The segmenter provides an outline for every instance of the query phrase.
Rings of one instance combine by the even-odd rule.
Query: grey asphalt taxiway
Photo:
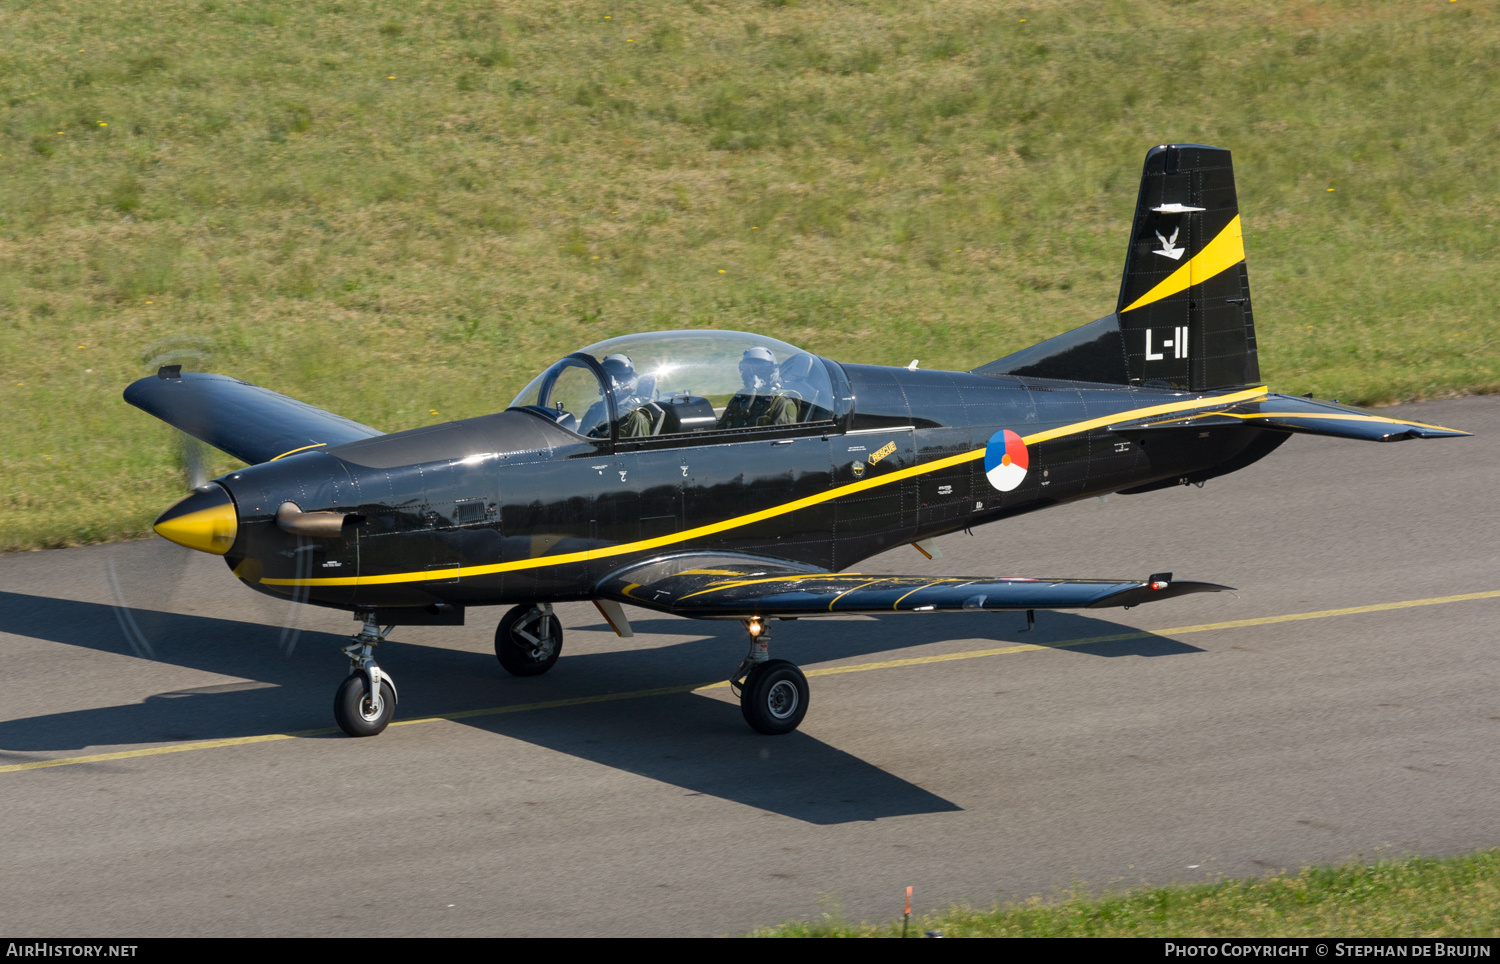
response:
[[[1383,445],[1298,436],[1260,464],[1205,486],[1076,504],[940,540],[940,560],[904,546],[861,567],[862,571],[1135,577],[1161,570],[1238,587],[1125,611],[1040,615],[1032,634],[1019,614],[912,615],[777,622],[771,651],[811,671],[812,707],[800,732],[777,738],[752,733],[722,682],[746,648],[737,623],[686,621],[631,609],[636,637],[617,639],[590,605],[559,606],[568,631],[562,659],[547,677],[510,679],[492,656],[493,610],[471,610],[465,628],[399,629],[380,657],[401,688],[397,726],[363,741],[330,732],[333,691],[348,669],[337,648],[355,626],[346,614],[289,607],[240,587],[221,562],[158,540],[0,557],[0,931],[31,936],[273,935],[719,935],[835,911],[852,920],[896,918],[909,884],[918,910],[1110,887],[1257,874],[1355,858],[1463,852],[1500,844],[1500,397],[1411,405],[1385,413],[1472,431],[1476,438]]]

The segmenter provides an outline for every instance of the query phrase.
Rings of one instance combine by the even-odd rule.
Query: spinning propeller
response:
[[[165,641],[169,622],[164,614],[178,608],[177,599],[187,602],[202,596],[188,587],[190,582],[205,575],[202,551],[222,555],[234,541],[236,523],[233,505],[226,492],[208,479],[212,454],[207,444],[174,428],[179,463],[187,491],[184,498],[161,514],[154,527],[161,537],[131,547],[132,562],[122,565],[112,553],[103,572],[113,609],[122,633],[135,656],[155,660],[159,644]],[[204,342],[177,337],[151,346],[140,355],[151,375],[164,366],[179,365],[188,370],[204,370],[211,356]],[[260,622],[280,625],[277,649],[290,658],[301,635],[307,589],[300,587],[286,605],[266,598],[264,604],[276,610]],[[298,538],[298,572],[312,567],[309,540]]]

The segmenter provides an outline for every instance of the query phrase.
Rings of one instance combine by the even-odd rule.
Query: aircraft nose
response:
[[[237,532],[237,512],[233,500],[225,488],[216,483],[209,483],[199,487],[169,508],[156,519],[153,527],[158,534],[175,543],[195,550],[223,556],[234,543]]]

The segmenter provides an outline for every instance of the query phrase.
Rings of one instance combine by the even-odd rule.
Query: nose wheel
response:
[[[355,616],[364,620],[363,628],[342,651],[350,659],[353,670],[336,691],[334,703],[334,717],[339,728],[348,735],[356,737],[374,736],[383,731],[392,719],[397,702],[397,693],[394,682],[378,665],[373,658],[373,650],[389,633],[392,627],[380,628],[371,613]]]
[[[742,713],[747,723],[758,732],[768,735],[780,735],[796,730],[805,717],[809,703],[809,687],[804,673],[794,664],[785,660],[769,659],[768,650],[770,635],[764,623],[757,617],[744,622],[751,638],[750,650],[730,684],[739,697]]]
[[[337,724],[346,734],[357,737],[378,735],[387,726],[393,716],[396,703],[395,693],[388,679],[381,679],[372,699],[368,678],[364,674],[356,672],[350,674],[337,689],[334,704],[334,713]]]

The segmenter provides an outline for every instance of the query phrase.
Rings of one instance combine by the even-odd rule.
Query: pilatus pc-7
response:
[[[249,464],[193,491],[159,517],[155,531],[174,542],[224,557],[236,577],[257,591],[353,612],[362,629],[345,649],[353,670],[336,691],[335,718],[351,736],[379,734],[393,716],[398,690],[373,653],[394,625],[460,625],[472,607],[509,606],[494,635],[498,661],[512,674],[529,677],[552,669],[563,646],[556,602],[590,599],[619,635],[632,634],[622,604],[684,616],[741,621],[751,645],[734,678],[746,721],[763,734],[794,731],[809,707],[807,680],[795,664],[768,656],[772,621],[823,615],[1128,607],[1225,587],[1159,573],[1136,579],[859,575],[850,566],[906,542],[932,554],[934,537],[1085,497],[1200,483],[1263,459],[1294,433],[1383,441],[1467,434],[1270,391],[1260,383],[1250,291],[1229,151],[1196,145],[1169,145],[1147,153],[1116,311],[1103,318],[967,372],[840,363],[768,337],[735,331],[670,331],[613,338],[557,360],[500,413],[388,434],[233,378],[166,367],[126,389],[126,401]]]

